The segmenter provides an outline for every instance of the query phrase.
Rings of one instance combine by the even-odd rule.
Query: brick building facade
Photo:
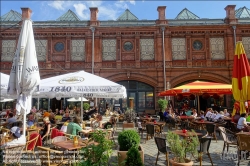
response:
[[[167,9],[164,5],[157,8],[158,14],[158,20],[140,20],[127,9],[116,21],[98,21],[98,8],[90,8],[90,20],[82,21],[70,10],[55,21],[35,21],[33,25],[40,70],[41,78],[45,78],[79,70],[83,70],[122,84],[126,86],[128,90],[128,97],[135,97],[135,109],[139,110],[152,109],[157,109],[157,93],[169,88],[188,82],[199,80],[211,81],[225,83],[231,83],[232,70],[235,41],[243,41],[248,58],[250,59],[250,15],[246,15],[250,10],[245,7],[240,8],[236,10],[234,5],[229,5],[225,7],[225,18],[219,19],[203,19],[198,17],[187,9],[183,9],[175,19],[168,19],[165,13]],[[18,39],[21,27],[20,21],[32,12],[30,9],[22,8],[22,14],[14,11],[11,11],[1,17],[1,28],[0,41],[1,59],[0,66],[1,72],[9,74],[15,49]],[[128,100],[123,100],[123,108],[128,104]],[[225,105],[230,106],[230,96],[229,96]]]

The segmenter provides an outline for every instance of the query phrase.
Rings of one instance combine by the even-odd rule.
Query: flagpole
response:
[[[81,117],[81,121],[83,118],[83,94],[81,94],[81,116],[80,114]]]

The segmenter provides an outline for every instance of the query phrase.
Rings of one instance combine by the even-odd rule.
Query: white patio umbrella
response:
[[[9,79],[10,76],[6,74],[0,72],[0,80],[1,90],[6,89],[7,90]]]
[[[89,101],[87,99],[83,97],[78,97],[80,98],[71,98],[66,100],[69,102],[74,102],[85,101]]]
[[[39,90],[39,94],[35,96],[52,98],[56,97],[58,100],[62,97],[83,97],[106,98],[124,98],[127,96],[125,87],[121,85],[104,78],[101,77],[84,71],[76,71],[78,72],[69,73],[48,78],[41,80],[40,88]],[[82,106],[81,108],[81,116],[82,114]]]
[[[24,118],[23,119],[23,135],[25,138],[26,126],[26,115],[30,112],[31,108],[31,101],[33,92],[38,89],[40,82],[40,77],[39,70],[36,53],[34,37],[32,24],[32,20],[26,19],[22,21],[22,27],[17,46],[16,52],[13,60],[12,67],[10,74],[8,89],[8,94],[13,95],[17,95],[17,100],[16,109],[18,114],[23,114]]]

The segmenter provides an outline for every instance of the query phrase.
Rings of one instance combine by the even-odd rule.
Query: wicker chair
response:
[[[225,148],[227,145],[227,153],[228,151],[230,146],[233,147],[237,147],[237,138],[235,134],[229,130],[224,127],[218,127],[218,130],[220,130],[221,135],[223,139],[224,143],[223,149],[222,153],[224,153]]]
[[[171,153],[170,150],[169,146],[168,148],[166,144],[166,139],[164,138],[158,137],[154,137],[155,141],[155,142],[157,146],[158,151],[155,165],[157,165],[158,157],[160,153],[164,153],[166,156],[166,158],[167,166],[169,166],[169,153]]]
[[[39,146],[37,147],[40,152],[41,150],[41,153],[44,154],[39,156],[41,161],[41,165],[44,166],[58,166],[66,164],[70,163],[69,162],[68,160],[64,160],[63,157],[63,153],[65,152],[61,151],[60,151],[52,149]],[[54,159],[50,157],[51,155],[55,154],[53,155],[58,157],[55,158]],[[59,157],[61,158],[58,158]]]
[[[245,156],[240,156],[242,155],[241,152],[244,151],[248,151],[249,153],[250,149],[250,146],[249,135],[242,133],[238,133],[237,136],[237,140],[238,150],[237,152],[238,156],[237,154],[238,158],[238,166],[240,165],[240,159],[241,159]]]
[[[6,166],[8,164],[15,164],[13,163],[20,165],[18,166],[22,165],[20,164],[20,160],[22,155],[22,152],[25,147],[25,145],[19,145],[17,146],[7,146],[2,149],[3,151],[3,160],[4,166]]]
[[[212,166],[213,166],[213,164],[209,151],[210,146],[211,142],[211,138],[201,138],[200,141],[200,147],[198,151],[199,155],[200,166],[202,166],[202,158],[203,154],[207,154],[210,160]]]
[[[40,135],[37,133],[32,133],[35,135],[33,136],[34,138],[30,140],[29,138],[33,137],[31,136],[33,135],[28,136],[28,140],[27,138],[28,141],[26,143],[25,150],[24,148],[23,154],[27,154],[26,153],[30,154],[32,153],[36,159],[35,151],[34,150],[37,143],[38,139]]]

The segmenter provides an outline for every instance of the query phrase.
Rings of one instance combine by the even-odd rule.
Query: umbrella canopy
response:
[[[9,80],[9,75],[5,74],[0,72],[0,80],[1,90],[6,89],[7,89]]]
[[[40,77],[38,64],[37,60],[35,44],[33,31],[32,22],[30,19],[24,19],[22,22],[22,27],[18,42],[17,48],[15,54],[12,65],[8,87],[8,94],[17,96],[17,102],[16,106],[17,114],[24,114],[23,123],[23,132],[25,137],[26,123],[26,114],[30,113],[31,107],[31,101],[33,92],[38,89],[40,81]]]
[[[69,73],[57,76],[44,79],[41,82],[38,96],[42,97],[48,96],[46,97],[53,98],[58,96],[63,97],[86,97],[109,98],[125,98],[126,96],[126,88],[123,86],[114,82],[84,71],[76,71],[78,72]]]
[[[15,100],[13,99],[2,99],[4,100],[0,100],[0,102],[7,102]]]
[[[191,94],[201,94],[205,93],[214,94],[214,93],[221,94],[231,94],[232,92],[232,87],[230,84],[226,84],[211,82],[198,81],[194,81],[194,82],[189,83],[181,86],[164,91],[159,93],[158,96],[174,96],[178,94],[188,95]]]
[[[88,101],[86,98],[82,97],[78,98],[71,98],[66,100],[69,102],[75,102],[84,101]]]
[[[242,42],[237,42],[235,50],[234,63],[233,67],[232,86],[232,90],[234,98],[239,104],[240,107],[239,112],[240,110],[240,114],[246,112],[245,105],[246,102],[247,104],[247,100],[250,101],[250,69],[248,60],[243,46]],[[233,114],[233,116],[236,112],[235,108],[234,107]]]

